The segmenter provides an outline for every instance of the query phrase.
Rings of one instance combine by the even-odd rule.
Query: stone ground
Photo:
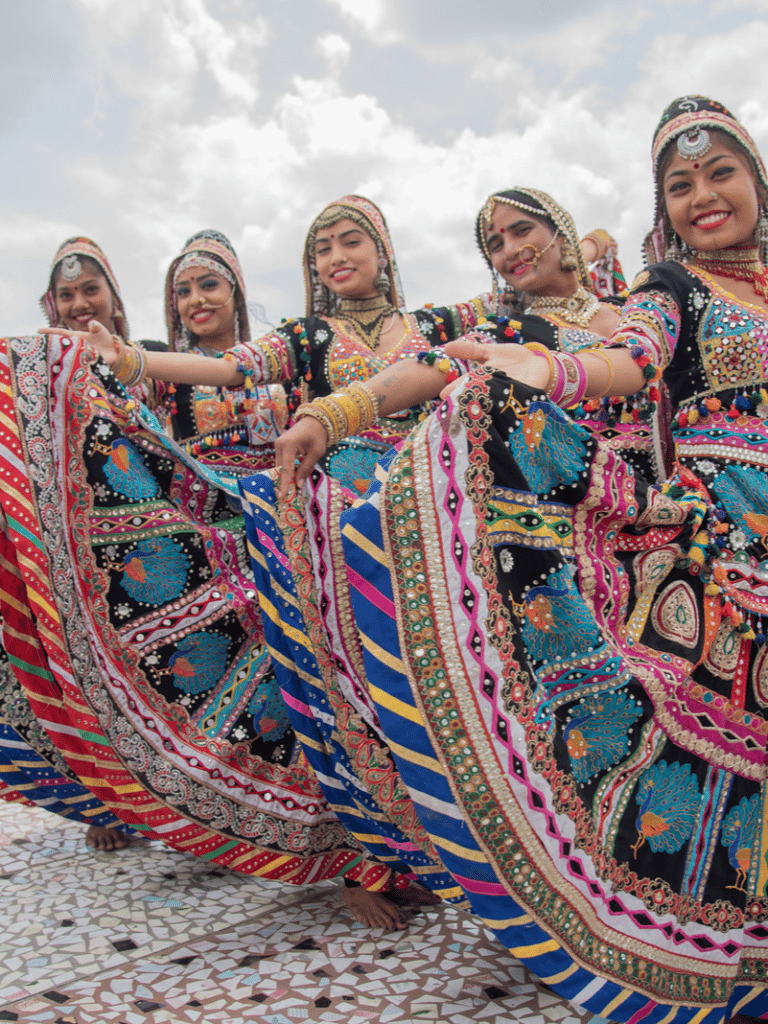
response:
[[[306,1020],[345,1024],[434,1022],[461,1024],[605,1024],[602,1019],[580,1011],[540,985],[477,919],[449,907],[427,908],[411,917],[406,932],[384,933],[355,924],[341,905],[339,885],[325,882],[306,890],[240,875],[145,840],[117,853],[95,853],[84,845],[85,828],[33,807],[0,801],[0,1020],[57,1024],[239,1024],[244,1021],[285,1024]]]

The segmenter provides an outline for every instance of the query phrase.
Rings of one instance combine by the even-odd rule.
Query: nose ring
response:
[[[518,259],[521,264],[528,266],[536,266],[538,260],[542,253],[537,247],[531,244],[525,244],[520,250],[518,254]],[[528,249],[530,254],[524,257],[523,253]]]
[[[712,191],[710,193],[712,200],[716,200],[718,199],[718,195],[716,192]]]

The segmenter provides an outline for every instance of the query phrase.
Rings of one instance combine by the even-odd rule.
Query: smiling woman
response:
[[[51,327],[60,326],[70,330],[85,331],[92,319],[98,321],[111,333],[117,334],[124,339],[128,340],[128,324],[116,279],[103,251],[89,238],[78,236],[66,240],[57,251],[52,263],[48,288],[42,297],[40,303]]]

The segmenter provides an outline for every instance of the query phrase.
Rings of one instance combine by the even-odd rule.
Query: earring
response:
[[[386,258],[380,243],[377,243],[378,261],[379,272],[375,280],[375,287],[381,294],[385,294],[390,290],[391,286],[390,280],[387,271],[388,262]]]
[[[578,262],[573,247],[567,238],[563,238],[561,245],[560,269],[564,271],[572,271],[578,269]]]
[[[670,234],[669,239],[665,248],[664,258],[668,260],[675,260],[679,261],[683,260],[687,247],[680,239],[676,232],[672,231]]]
[[[757,226],[757,240],[761,258],[763,258],[768,250],[768,214],[764,205],[760,206],[760,214]]]

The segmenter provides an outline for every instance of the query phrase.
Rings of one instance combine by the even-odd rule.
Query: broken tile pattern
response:
[[[117,853],[94,853],[84,845],[84,827],[30,807],[0,802],[0,910],[5,926],[0,937],[0,1021],[61,1024],[239,1024],[243,1021],[285,1024],[306,1020],[350,1024],[429,1021],[452,1024],[602,1024],[601,1019],[578,1010],[539,984],[478,920],[451,907],[428,908],[410,917],[407,931],[384,933],[356,925],[341,906],[339,886],[327,882],[305,890],[239,875],[145,840]]]

